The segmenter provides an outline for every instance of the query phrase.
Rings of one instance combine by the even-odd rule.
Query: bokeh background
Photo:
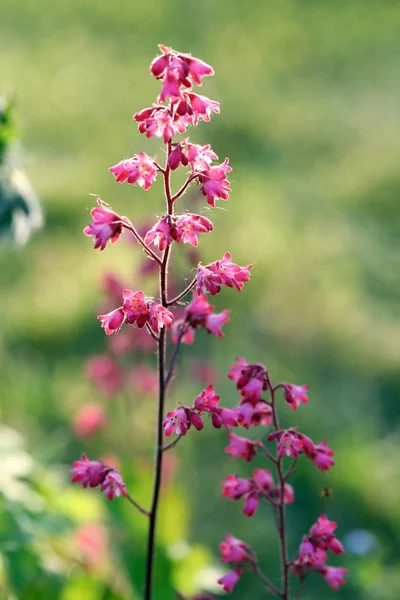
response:
[[[139,224],[163,211],[160,181],[148,192],[115,183],[107,167],[139,151],[162,155],[161,144],[139,135],[131,114],[153,102],[159,85],[147,72],[159,42],[195,55],[214,65],[216,76],[205,81],[204,94],[221,102],[221,114],[190,132],[193,141],[210,144],[222,159],[229,155],[233,170],[231,199],[209,212],[203,199],[198,207],[215,222],[215,233],[200,240],[203,261],[213,260],[229,249],[239,264],[254,263],[252,278],[241,294],[226,289],[216,300],[218,307],[232,309],[224,340],[198,333],[197,344],[182,355],[170,403],[189,402],[202,389],[197,360],[209,362],[221,375],[213,380],[226,405],[237,404],[236,391],[225,375],[236,355],[267,364],[273,378],[310,386],[310,405],[283,417],[317,441],[325,437],[336,450],[337,467],[325,475],[303,464],[293,477],[297,502],[289,511],[290,553],[321,512],[339,522],[338,534],[348,551],[337,563],[350,569],[345,588],[335,593],[315,576],[307,582],[303,599],[397,600],[400,596],[400,437],[399,354],[400,112],[400,5],[390,0],[232,0],[116,1],[96,0],[13,0],[0,7],[0,91],[13,90],[25,152],[19,156],[45,212],[45,226],[22,248],[3,243],[0,252],[0,292],[2,317],[0,328],[1,469],[0,482],[0,596],[12,600],[120,600],[141,598],[145,522],[123,501],[108,502],[97,490],[85,491],[69,484],[68,467],[84,450],[90,457],[115,456],[133,495],[148,504],[155,399],[132,375],[127,389],[106,400],[87,375],[87,360],[107,350],[96,316],[105,303],[104,273],[113,274],[135,289],[142,286],[142,255],[137,246],[122,242],[99,253],[82,233],[96,194]],[[212,587],[221,570],[217,546],[228,530],[255,546],[268,573],[278,578],[276,536],[267,507],[251,520],[242,515],[240,505],[220,498],[220,481],[228,472],[248,473],[250,469],[226,456],[224,435],[208,427],[201,434],[193,431],[169,454],[157,552],[157,600],[172,600],[174,587],[187,594]],[[88,439],[76,429],[76,412],[87,403],[100,404],[106,413],[107,427]],[[231,597],[246,600],[266,597],[254,578],[246,576]],[[122,358],[125,366],[155,365],[152,351],[144,357],[137,349]],[[190,264],[180,261],[178,283],[190,274]],[[334,490],[329,501],[321,497],[323,487]]]

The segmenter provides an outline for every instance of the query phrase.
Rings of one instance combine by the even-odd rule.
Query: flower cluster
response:
[[[231,261],[231,256],[228,251],[222,258],[205,266],[199,265],[197,276],[197,293],[204,293],[208,292],[212,295],[219,293],[223,284],[229,287],[234,287],[239,291],[241,291],[245,282],[249,281],[250,272],[252,265],[241,267]]]
[[[221,553],[221,563],[236,563],[236,567],[218,580],[218,582],[226,592],[232,592],[234,588],[241,576],[244,568],[254,568],[256,564],[255,554],[247,544],[241,540],[229,534],[227,534],[224,541],[219,546]]]
[[[214,306],[208,303],[207,296],[194,294],[192,301],[185,307],[185,313],[183,318],[175,321],[173,327],[173,342],[176,343],[180,340],[188,345],[194,343],[195,331],[197,328],[202,327],[209,333],[217,337],[224,337],[222,330],[223,325],[229,321],[228,314],[230,310],[226,309],[219,313],[214,312]]]
[[[347,573],[347,569],[329,566],[325,564],[328,550],[337,555],[344,553],[344,549],[340,541],[335,537],[334,532],[337,526],[335,522],[329,521],[324,514],[319,517],[317,522],[312,526],[308,535],[304,536],[300,545],[298,556],[292,565],[292,572],[297,576],[304,578],[307,574],[313,570],[319,572],[333,589],[337,590],[340,584],[344,584],[344,577]]]
[[[178,242],[188,243],[195,247],[198,247],[198,238],[199,234],[213,231],[213,225],[211,221],[203,216],[189,213],[178,216],[166,215],[148,231],[144,239],[146,244],[154,243],[161,252],[173,241]]]
[[[264,498],[273,505],[281,503],[281,486],[274,484],[273,477],[271,471],[266,469],[255,469],[253,472],[253,477],[248,479],[240,478],[235,475],[228,475],[226,480],[222,484],[223,487],[222,496],[233,500],[244,499],[244,505],[243,512],[246,516],[250,517],[254,515],[257,509],[260,499]],[[283,504],[290,504],[294,502],[294,495],[293,488],[285,482],[284,487]]]
[[[164,326],[171,328],[173,320],[173,314],[168,309],[152,300],[147,300],[142,291],[134,292],[126,288],[123,292],[123,305],[106,314],[97,316],[107,335],[111,335],[113,333],[117,333],[125,322],[141,328],[148,324],[151,329],[155,334],[159,333],[160,328]]]
[[[201,394],[196,397],[192,406],[180,406],[176,409],[167,413],[166,417],[163,422],[164,431],[166,436],[170,436],[174,433],[181,436],[185,435],[192,425],[198,430],[202,430],[204,425],[201,417],[206,413],[210,415],[213,426],[218,429],[225,425],[226,428],[237,427],[238,423],[236,414],[233,410],[219,406],[220,396],[216,394],[213,385],[208,385]]]
[[[74,483],[81,483],[84,488],[101,486],[100,488],[110,500],[121,495],[127,497],[126,487],[118,471],[113,467],[111,467],[100,461],[91,461],[82,453],[81,460],[75,461],[71,469],[72,477],[71,481]]]

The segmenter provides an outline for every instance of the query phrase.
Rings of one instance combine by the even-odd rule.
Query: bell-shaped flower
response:
[[[107,209],[100,198],[97,198],[98,207],[93,208],[91,212],[93,223],[90,223],[83,231],[85,235],[93,237],[95,243],[94,246],[95,249],[100,248],[100,250],[104,250],[108,241],[115,243],[121,237],[123,226],[123,218],[113,211]]]
[[[142,152],[133,157],[122,161],[108,170],[114,175],[117,182],[121,183],[126,182],[129,184],[137,184],[145,190],[148,190],[156,180],[157,172],[154,162],[146,153]]]

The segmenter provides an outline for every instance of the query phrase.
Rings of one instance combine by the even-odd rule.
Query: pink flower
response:
[[[189,54],[182,54],[162,45],[158,45],[163,54],[155,58],[152,63],[150,69],[151,73],[158,79],[165,79],[168,75],[168,70],[176,70],[175,77],[177,82],[186,87],[192,87],[188,77],[191,77],[198,86],[202,85],[202,77],[215,74],[212,67],[199,59],[193,57]]]
[[[251,483],[248,479],[239,478],[235,475],[228,475],[226,481],[222,482],[223,489],[222,494],[223,497],[231,498],[233,501],[240,498],[251,491],[252,487]]]
[[[177,435],[185,435],[190,426],[190,421],[187,412],[184,407],[179,407],[173,411],[168,412],[166,417],[163,422],[164,431],[166,436],[169,437],[174,433]]]
[[[326,471],[335,465],[335,461],[331,458],[335,452],[327,446],[327,443],[324,439],[320,444],[315,446],[315,452],[314,456],[310,457],[315,466],[322,471]]]
[[[188,161],[192,168],[192,172],[203,171],[208,171],[213,160],[218,160],[218,157],[214,151],[212,150],[210,145],[205,145],[203,146],[196,144],[187,143]]]
[[[227,534],[224,541],[218,546],[221,552],[221,562],[223,563],[251,561],[250,551],[250,547],[246,543],[230,534]]]
[[[167,309],[161,305],[154,302],[150,303],[149,316],[149,324],[152,330],[156,333],[158,333],[160,328],[165,326],[171,329],[173,320],[173,314]]]
[[[89,438],[98,431],[102,429],[106,422],[106,413],[103,407],[94,403],[89,403],[82,406],[75,415],[73,425],[74,434],[79,438]]]
[[[285,400],[293,410],[296,410],[301,403],[308,403],[308,399],[307,395],[308,387],[307,385],[300,386],[296,386],[291,384],[283,384]]]
[[[242,567],[237,567],[230,571],[224,576],[218,579],[218,583],[223,587],[224,591],[228,592],[232,592],[235,586],[239,580],[242,574]]]
[[[93,382],[96,387],[101,394],[106,397],[111,397],[117,394],[121,390],[123,383],[123,373],[117,362],[112,358],[106,355],[100,355],[90,359],[86,362],[85,371],[86,377]]]
[[[212,412],[216,410],[218,406],[220,400],[220,396],[216,394],[213,385],[208,385],[201,394],[196,397],[194,401],[194,408],[199,411]]]
[[[269,381],[268,374],[265,368],[261,363],[249,364],[242,358],[238,357],[237,359],[237,364],[232,365],[231,369],[228,374],[229,378],[236,382],[237,389],[241,390],[241,394],[242,398],[256,405],[260,400],[262,392],[268,389],[269,385]]]
[[[198,247],[198,237],[200,233],[210,232],[213,231],[213,225],[211,221],[204,216],[188,213],[178,217],[176,221],[176,229],[172,234],[173,239],[178,242],[189,243],[194,247]]]
[[[97,198],[98,207],[92,209],[91,214],[93,221],[83,231],[86,236],[92,236],[95,242],[94,247],[95,249],[99,248],[103,251],[106,246],[107,242],[115,243],[120,237],[122,233],[123,223],[122,225],[123,218],[116,213],[106,208],[101,199]]]
[[[140,133],[144,133],[148,139],[153,136],[163,138],[165,144],[178,132],[183,133],[185,130],[185,126],[183,121],[174,119],[170,112],[167,108],[160,106],[152,106],[154,107],[145,109],[135,114],[133,118],[139,123],[138,128]]]
[[[334,590],[338,590],[340,585],[345,585],[344,576],[348,574],[348,570],[344,568],[334,567],[323,565],[318,570],[323,576],[325,580]]]
[[[146,154],[146,153],[142,152],[137,155],[129,159],[123,160],[116,165],[109,168],[109,171],[114,174],[116,181],[120,183],[126,182],[129,184],[137,184],[145,190],[148,190],[152,185],[156,179],[157,174],[157,170],[152,159]]]
[[[219,407],[212,415],[212,423],[215,428],[220,428],[223,424],[226,428],[237,427],[238,423],[238,417],[235,410],[222,407]]]
[[[268,469],[255,469],[253,472],[253,479],[260,493],[268,495],[270,491],[274,484],[272,474]]]
[[[226,323],[230,321],[229,316],[228,318],[229,309],[225,309],[220,313],[213,313],[207,316],[205,322],[205,328],[207,332],[221,338],[224,337],[224,333],[222,331],[222,326]]]
[[[258,506],[260,498],[259,492],[255,491],[248,494],[246,495],[245,500],[245,504],[243,509],[243,513],[248,517],[250,517],[254,515],[258,507]]]
[[[181,115],[189,114],[192,118],[194,127],[196,126],[201,118],[204,121],[209,122],[211,117],[212,112],[219,114],[220,112],[220,106],[218,102],[212,100],[207,97],[190,92],[183,92],[183,100],[181,100],[177,107],[177,113]]]
[[[76,483],[81,483],[85,489],[87,486],[95,487],[101,484],[107,474],[112,468],[101,462],[89,460],[83,453],[80,460],[74,462],[73,466],[70,470],[72,474],[71,482]]]
[[[148,245],[154,242],[154,245],[158,247],[161,252],[170,244],[171,240],[171,235],[172,227],[176,227],[173,224],[171,215],[167,215],[154,225],[146,234],[144,241]]]
[[[284,431],[278,431],[273,433],[268,436],[268,440],[271,441],[278,438],[278,457],[288,456],[292,456],[294,458],[298,458],[299,455],[303,448],[303,444],[294,430],[288,430]]]
[[[327,536],[331,536],[337,527],[337,522],[332,522],[328,520],[325,514],[322,514],[318,519],[316,523],[311,527],[310,534],[314,538],[326,538]]]
[[[235,409],[238,416],[238,423],[247,429],[251,426],[257,426],[262,425],[267,426],[271,425],[273,418],[272,407],[264,401],[260,401],[253,405],[250,401],[244,400],[237,409]]]
[[[125,497],[127,496],[126,487],[119,473],[115,470],[111,470],[105,477],[101,485],[101,491],[104,491],[109,500],[113,500],[114,498],[121,495]]]
[[[229,161],[227,157],[223,163],[209,168],[209,169],[202,171],[199,176],[199,181],[202,185],[201,190],[208,203],[211,207],[215,207],[215,200],[219,199],[228,200],[231,189],[229,186],[230,184],[227,178],[226,174],[232,171],[232,169],[228,163]]]
[[[147,321],[148,317],[148,309],[145,297],[142,291],[133,292],[132,290],[126,289],[123,292],[123,306],[122,308],[125,315],[126,322],[132,324],[137,323],[138,327],[143,327]]]
[[[97,319],[98,318],[101,322],[101,327],[104,328],[106,334],[110,336],[113,332],[117,334],[125,320],[125,314],[122,308],[117,308],[109,313],[102,315],[98,315]]]
[[[228,436],[230,443],[226,448],[225,451],[232,454],[232,458],[236,458],[239,457],[243,458],[246,462],[250,462],[256,455],[257,451],[258,442],[254,442],[245,438],[240,437],[230,433]]]
[[[209,264],[205,266],[199,265],[197,277],[197,293],[203,293],[210,292],[211,296],[216,294],[220,291],[222,283],[230,287],[234,287],[239,291],[241,291],[245,282],[249,280],[250,272],[252,265],[241,267],[231,261],[231,255],[227,252],[221,259]]]

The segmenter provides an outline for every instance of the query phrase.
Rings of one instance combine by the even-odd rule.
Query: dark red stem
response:
[[[166,391],[165,375],[166,359],[166,330],[163,326],[158,337],[158,380],[159,384],[158,407],[156,442],[156,447],[154,465],[154,474],[153,495],[151,509],[149,519],[149,525],[146,562],[146,567],[144,591],[144,600],[152,600],[152,590],[154,566],[154,561],[156,534],[156,527],[160,495],[162,476],[163,440],[163,429],[162,425],[164,414]],[[171,246],[166,246],[160,266],[159,276],[159,292],[161,304],[167,308],[168,268]],[[170,185],[170,169],[168,165],[168,159],[171,149],[171,143],[169,143],[165,170],[163,171],[165,196],[168,210],[168,214],[173,215],[173,206]]]
[[[196,284],[197,280],[197,274],[193,279],[185,288],[185,289],[172,299],[167,301],[167,306],[170,306],[174,304],[183,298],[193,289]]]

